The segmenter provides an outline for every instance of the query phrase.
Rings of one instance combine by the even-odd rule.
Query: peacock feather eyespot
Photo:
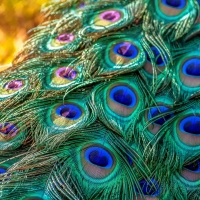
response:
[[[200,159],[199,159],[194,162],[190,164],[186,165],[184,165],[181,172],[181,176],[185,179],[189,181],[195,182],[200,180]]]
[[[93,147],[88,147],[85,152],[85,158],[87,161],[88,162],[99,167],[106,168],[106,169],[110,169],[113,165],[113,161],[112,157],[108,151],[107,150],[97,146],[91,146]]]
[[[185,55],[177,62],[177,67],[175,70],[175,78],[182,90],[182,92],[181,90],[182,95],[186,95],[189,96],[193,94],[199,90],[200,86],[200,72],[199,74],[200,66],[200,60],[199,53],[198,51],[196,52],[192,52]]]
[[[195,135],[200,136],[200,116],[196,116],[192,115],[194,116],[190,116],[183,118],[180,122],[180,131],[184,132],[188,134],[192,134]]]
[[[81,149],[81,159],[82,167],[85,173],[90,177],[94,179],[103,179],[108,177],[113,171],[116,165],[116,160],[114,156],[108,148],[99,144],[91,144],[93,145],[88,145]]]
[[[76,79],[77,75],[77,71],[72,68],[68,67],[62,67],[58,69],[57,68],[56,73],[57,77],[60,77],[71,81],[72,80]]]
[[[148,113],[148,120],[149,120],[159,115],[160,114],[170,111],[170,108],[168,107],[159,105],[159,106],[151,108],[149,112]],[[172,117],[173,117],[173,114],[170,114],[163,116],[155,120],[153,123],[157,125],[161,126],[168,120]]]
[[[175,137],[176,139],[178,136],[178,140],[185,145],[190,146],[194,148],[196,147],[197,149],[200,144],[200,115],[198,114],[190,113],[188,110],[187,114],[185,114],[181,117],[178,118],[176,123],[175,124],[176,127],[174,131]]]
[[[5,89],[10,90],[18,90],[23,87],[23,81],[21,80],[13,80],[8,82],[4,85],[4,87]]]
[[[162,0],[162,3],[167,6],[178,9],[181,9],[185,7],[187,2],[187,0]]]
[[[137,45],[130,41],[126,40],[123,41],[121,40],[117,41],[108,46],[106,52],[108,53],[110,62],[112,62],[112,64],[122,67],[132,62],[137,59],[140,53],[140,51]]]
[[[0,97],[4,98],[9,97],[23,90],[25,87],[27,83],[28,82],[24,79],[14,79],[16,80],[11,79],[11,80],[4,81],[1,83],[0,92]]]
[[[82,112],[80,108],[76,105],[72,104],[64,104],[66,105],[62,105],[58,107],[57,106],[56,113],[57,115],[68,119],[71,120],[76,120],[80,118],[82,114]]]
[[[185,165],[184,168],[193,172],[200,173],[200,159],[188,165]]]
[[[119,82],[119,84],[111,86],[108,90],[107,98],[107,102],[109,107],[111,110],[119,115],[126,117],[127,117],[132,114],[132,113],[137,106],[138,102],[138,96],[135,90],[131,87],[127,85],[122,83],[121,85]]]
[[[190,76],[200,78],[200,57],[196,57],[198,58],[192,58],[185,61],[182,66],[182,73],[187,76]]]
[[[59,35],[56,37],[57,42],[61,43],[65,43],[63,44],[71,42],[74,40],[74,35],[70,33],[67,33]]]
[[[120,10],[116,9],[108,9],[110,10],[106,10],[101,12],[94,16],[91,22],[91,24],[97,28],[97,27],[101,29],[105,28],[106,26],[106,28],[110,26],[112,26],[119,22],[123,16],[123,14]]]
[[[124,106],[126,106],[130,108],[135,106],[137,99],[136,95],[135,95],[134,91],[132,91],[129,87],[121,85],[122,86],[117,86],[113,87],[110,91],[110,99],[111,99],[116,102],[123,105]]]
[[[9,122],[5,122],[7,123],[1,123],[0,126],[0,137],[1,135],[0,141],[7,141],[13,139],[16,135],[17,137],[18,131],[18,130],[17,126]]]
[[[79,80],[81,76],[80,70],[81,72],[81,66],[68,66],[68,64],[65,64],[51,68],[49,71],[47,71],[45,78],[45,87],[53,89],[62,89],[67,87],[67,86],[75,84],[75,82],[79,81]]]
[[[105,47],[105,51],[100,52],[100,56],[103,56],[104,59],[99,59],[99,61],[102,66],[102,67],[106,73],[111,73],[115,72],[115,74],[117,70],[122,71],[125,69],[131,72],[136,71],[143,66],[146,60],[146,56],[143,48],[141,44],[138,40],[132,38],[128,38],[120,39],[116,39],[110,40],[109,44],[102,41],[96,44],[100,47],[103,46],[103,50]],[[123,34],[122,37],[120,38],[123,38]]]
[[[74,34],[70,33],[62,33],[64,34],[57,35],[57,36],[50,39],[47,43],[47,48],[50,50],[54,50],[61,49],[67,45],[73,42],[75,39],[76,38]]]
[[[125,42],[127,41],[120,43],[119,43],[115,45],[113,50],[115,54],[116,54],[123,57],[130,59],[132,59],[136,57],[137,57],[138,53],[138,51],[137,47],[130,42]]]
[[[161,190],[159,186],[158,181],[154,180],[156,179],[150,179],[152,180],[148,181],[144,179],[143,179],[139,182],[140,188],[142,191],[143,195],[147,196],[156,197],[160,195]],[[139,195],[140,193],[140,192],[139,188],[136,187],[136,191]]]
[[[0,174],[3,174],[7,172],[7,167],[3,166],[0,166]]]
[[[155,1],[156,11],[159,16],[166,20],[178,20],[176,19],[182,17],[185,12],[186,12],[188,5],[189,4],[187,0],[157,0],[159,1]]]
[[[121,13],[119,11],[115,10],[107,10],[109,11],[105,11],[100,14],[100,18],[105,21],[114,22],[115,22],[119,21],[121,17]]]
[[[79,125],[80,127],[85,124],[83,122],[87,123],[86,122],[86,120],[89,119],[89,112],[87,106],[83,103],[77,100],[71,100],[64,103],[65,104],[60,104],[54,105],[51,107],[47,113],[48,118],[46,118],[47,126],[53,130],[51,131],[57,131],[54,133],[61,131],[68,130],[72,128],[76,128],[74,127]]]

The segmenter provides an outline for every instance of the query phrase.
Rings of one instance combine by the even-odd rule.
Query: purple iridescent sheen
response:
[[[63,68],[59,68],[56,72],[56,75],[60,77],[65,78],[69,80],[73,80],[77,77],[77,73],[73,68],[67,67],[61,67]]]
[[[17,134],[18,129],[17,128],[14,124],[7,122],[5,123],[0,124],[0,133],[2,133],[6,135],[10,134],[8,135],[12,136],[16,136]]]
[[[4,88],[11,90],[16,90],[20,89],[23,85],[23,81],[21,80],[13,80],[9,82],[4,85]]]
[[[108,11],[103,12],[100,14],[100,18],[103,20],[106,20],[111,22],[115,22],[120,20],[121,16],[120,12],[119,12],[115,10],[110,10]]]
[[[62,34],[58,36],[57,37],[56,39],[60,42],[64,43],[68,43],[73,41],[74,39],[74,35],[70,33],[64,33],[66,34]]]

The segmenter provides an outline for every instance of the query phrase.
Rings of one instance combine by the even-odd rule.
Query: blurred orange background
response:
[[[38,25],[38,24],[42,22],[43,18],[40,12],[41,6],[46,2],[48,2],[48,0],[0,0],[0,56],[0,66],[11,63],[14,57],[14,55],[22,46],[24,41],[28,38],[27,31]]]

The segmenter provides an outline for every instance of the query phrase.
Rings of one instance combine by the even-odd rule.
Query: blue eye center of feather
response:
[[[169,111],[170,109],[168,107],[164,106],[159,106],[151,108],[149,112],[148,113],[148,120],[150,120],[150,119],[155,117],[161,114]],[[155,124],[162,125],[168,120],[172,117],[173,117],[173,114],[169,114],[164,116],[163,116],[154,121]]]
[[[198,58],[193,58],[188,60],[183,64],[182,71],[183,73],[188,76],[196,76],[196,77],[200,76],[200,59]]]
[[[153,196],[158,196],[160,192],[159,185],[158,187],[158,182],[153,179],[150,180],[152,181],[147,182],[147,181],[143,179],[143,180],[140,181],[139,184],[144,195]],[[136,187],[136,192],[139,193],[138,187],[137,189]]]
[[[188,165],[187,165],[183,167],[191,171],[196,172],[200,172],[200,159]]]
[[[196,135],[200,135],[200,117],[198,116],[191,116],[184,118],[180,123],[180,130],[184,132]]]
[[[61,67],[63,68],[59,68],[56,72],[56,74],[59,78],[60,77],[70,80],[74,80],[77,76],[77,73],[73,68],[67,67]]]
[[[164,66],[164,62],[160,54],[160,53],[156,47],[151,47],[151,51],[152,50],[156,61],[156,65],[160,66]],[[150,56],[147,54],[146,53],[147,59],[148,60],[146,61],[151,62]]]
[[[0,124],[0,133],[7,135],[9,134],[11,136],[15,136],[17,134],[17,130],[18,130],[16,126],[15,125],[8,122],[7,122],[3,124]]]
[[[6,173],[7,171],[8,170],[2,167],[0,167],[0,174]]]
[[[101,156],[99,151],[94,151],[96,150],[92,151],[89,155],[89,158],[90,162],[96,165],[103,167],[107,166],[108,162],[108,160],[106,156],[102,155]]]
[[[121,56],[129,59],[133,59],[133,58],[137,57],[138,53],[138,49],[132,44],[129,42],[123,42],[115,45],[113,50],[115,54],[117,54]]]
[[[94,165],[104,168],[111,168],[113,164],[113,159],[109,152],[105,149],[104,148],[95,146],[96,147],[91,147],[87,148],[87,150],[85,152],[85,157],[88,162]]]
[[[162,3],[167,6],[178,9],[180,9],[184,8],[186,4],[186,0],[162,0]]]
[[[66,105],[59,106],[56,110],[56,114],[57,114],[63,117],[67,118],[71,120],[76,120],[81,117],[82,113],[79,107],[75,105],[71,104],[64,104]]]
[[[136,103],[136,101],[137,99],[135,94],[129,87],[125,86],[116,86],[112,88],[110,92],[110,98],[116,102],[126,106],[129,107],[133,107]]]

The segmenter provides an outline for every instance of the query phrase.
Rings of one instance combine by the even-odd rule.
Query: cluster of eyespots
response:
[[[107,150],[97,146],[91,146],[93,147],[89,147],[85,152],[85,159],[90,163],[97,166],[104,168],[111,168],[113,164],[113,159],[109,152]]]
[[[0,124],[0,133],[6,136],[10,135],[8,136],[13,137],[17,135],[18,131],[17,127],[13,124],[8,122]]]
[[[10,81],[4,84],[4,88],[8,90],[20,90],[18,89],[22,88],[23,85],[23,81],[21,80],[13,80],[11,81]]]
[[[185,165],[184,168],[193,172],[195,172],[200,173],[200,159],[188,165]]]
[[[141,189],[143,194],[146,196],[152,196],[154,197],[159,196],[160,192],[160,188],[158,182],[154,179],[149,180],[149,181],[143,179],[139,182],[140,188]],[[141,193],[139,189],[139,188],[136,187],[136,191],[139,195]]]
[[[123,105],[128,107],[132,107],[135,106],[137,99],[136,95],[135,95],[134,91],[132,91],[129,87],[121,85],[122,86],[116,86],[111,89],[110,94],[110,99],[111,99],[116,102]]]
[[[76,72],[73,68],[67,67],[60,67],[62,68],[58,68],[56,71],[56,74],[57,76],[65,79],[72,80],[76,79],[77,75],[77,70]]]
[[[183,9],[185,6],[187,2],[186,0],[162,0],[162,3],[167,6],[178,9]]]
[[[77,105],[73,104],[67,104],[59,106],[56,110],[56,114],[62,117],[72,120],[76,120],[80,118],[82,114],[82,111],[81,110]]]
[[[180,130],[183,132],[196,135],[200,136],[200,116],[188,116],[181,120],[180,125]]]
[[[151,46],[151,49],[153,53],[155,58],[155,62],[157,66],[161,67],[165,65],[165,64],[162,58],[160,53],[157,48],[153,46],[152,48]],[[147,53],[146,52],[147,62],[152,62],[152,60],[150,58],[149,54]]]
[[[183,63],[182,68],[183,75],[184,74],[187,76],[199,77],[200,75],[200,58],[192,58],[187,60]]]
[[[170,109],[168,107],[164,106],[159,106],[151,108],[149,112],[148,113],[148,120],[149,120],[163,113],[170,111]],[[158,125],[162,125],[168,120],[172,117],[173,117],[173,114],[167,114],[169,115],[165,115],[155,120],[153,123]]]

